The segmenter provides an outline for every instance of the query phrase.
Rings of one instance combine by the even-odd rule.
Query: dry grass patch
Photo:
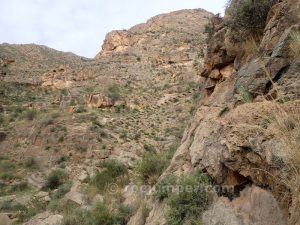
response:
[[[290,47],[291,52],[291,56],[295,59],[299,59],[300,57],[300,32],[294,32],[289,36],[291,36]]]

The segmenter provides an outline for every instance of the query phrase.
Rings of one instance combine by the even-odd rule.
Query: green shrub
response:
[[[71,182],[70,182],[60,185],[53,195],[52,197],[53,199],[57,199],[61,198],[67,193],[70,191],[72,185]]]
[[[18,213],[17,218],[18,216],[18,222],[24,222],[28,220],[30,218],[36,215],[37,214],[42,212],[46,210],[47,204],[45,201],[37,200],[33,200],[29,207],[26,207]]]
[[[119,184],[117,185],[123,186],[128,183],[128,178],[127,176],[128,172],[126,167],[121,163],[117,161],[113,160],[109,160],[104,162],[101,166],[102,166],[104,170],[102,172],[98,172],[95,176],[91,178],[90,183],[98,188],[99,191],[104,191],[107,187],[109,184],[114,183]]]
[[[90,212],[86,210],[79,209],[75,209],[70,213],[65,216],[63,220],[63,225],[91,225],[95,224],[92,217]]]
[[[15,173],[16,165],[10,161],[8,160],[0,160],[0,179],[6,180],[10,180],[14,178],[15,178]]]
[[[200,187],[209,184],[209,179],[206,175],[199,171],[194,175],[190,177],[186,177],[181,179],[178,184],[181,190],[181,191],[170,196],[167,202],[169,209],[167,215],[167,224],[170,225],[193,224],[201,224],[201,220],[202,214],[207,208],[209,204],[208,195],[204,188]]]
[[[3,114],[1,112],[0,115],[0,125],[3,125],[5,122],[5,118]]]
[[[154,195],[159,201],[163,201],[166,198],[171,197],[169,196],[173,193],[172,192],[171,188],[175,186],[173,185],[176,185],[176,177],[173,175],[169,176],[166,177],[166,178],[162,180],[156,185]]]
[[[232,28],[238,31],[246,32],[244,33],[249,34],[261,34],[266,24],[267,17],[269,12],[271,8],[278,0],[241,0],[236,2],[230,6],[229,13],[230,17],[229,22]]]
[[[180,126],[182,127],[176,127],[166,128],[165,130],[166,134],[175,136],[178,139],[176,140],[181,140],[184,132],[185,126]]]
[[[263,129],[267,129],[271,122],[270,119],[266,118],[263,118],[260,124],[260,125]]]
[[[11,186],[11,191],[12,193],[21,192],[26,190],[29,189],[28,183],[26,181],[22,181],[22,182],[15,184]]]
[[[19,203],[14,203],[10,201],[6,201],[0,204],[0,211],[4,212],[15,211],[25,210],[26,208],[25,206]]]
[[[32,157],[28,158],[25,162],[25,167],[29,169],[36,169],[38,166],[36,160]]]
[[[51,118],[54,119],[55,119],[61,116],[61,113],[59,112],[55,112],[51,114]]]
[[[189,110],[190,115],[195,115],[195,114],[197,110],[198,109],[194,106],[191,106],[190,111]]]
[[[215,30],[212,24],[207,24],[206,26],[205,24],[204,34],[207,34],[207,40],[211,39],[213,36],[215,32]]]
[[[247,90],[243,87],[239,88],[239,100],[243,102],[244,103],[249,103],[253,102],[254,99],[253,98],[252,94]]]
[[[1,183],[0,181],[0,196],[10,195],[15,194],[19,194],[28,190],[29,190],[29,188],[27,182],[23,181],[22,181],[18,183],[16,183],[11,185],[7,183]]]
[[[162,173],[166,167],[168,163],[168,160],[164,157],[166,156],[161,155],[151,152],[146,152],[138,162],[136,167],[135,170],[138,176],[144,184],[145,183],[152,185],[155,184],[158,178]]]
[[[153,145],[145,143],[143,147],[144,147],[144,149],[148,152],[154,152],[155,154],[156,150],[155,147]]]
[[[64,137],[65,139],[64,135],[63,135],[59,137],[58,142],[62,143],[63,141],[64,143]]]
[[[44,189],[48,189],[52,190],[57,188],[61,185],[65,183],[67,179],[67,175],[66,174],[63,170],[57,169],[58,170],[54,170],[48,175],[46,184],[45,185]]]
[[[29,109],[31,110],[27,110],[24,115],[26,119],[31,121],[35,119],[37,116],[37,111],[34,109]]]
[[[176,151],[179,147],[180,146],[180,142],[179,141],[175,141],[175,142],[171,144],[167,150],[165,155],[168,160],[171,160],[173,157]]]
[[[108,206],[106,204],[102,203],[98,203],[95,208],[89,211],[88,210],[78,209],[78,208],[73,210],[64,217],[63,221],[63,225],[118,225],[124,225],[128,222],[130,213],[129,212],[128,208],[125,207],[121,205],[117,210],[110,210]]]
[[[109,86],[107,90],[107,94],[109,98],[110,98],[114,101],[119,100],[121,96],[119,87],[115,84],[114,84],[110,86]]]
[[[87,111],[84,105],[80,105],[78,109],[77,108],[76,113],[83,113]]]
[[[11,116],[13,118],[17,118],[18,117],[23,113],[24,109],[18,106],[13,112]]]

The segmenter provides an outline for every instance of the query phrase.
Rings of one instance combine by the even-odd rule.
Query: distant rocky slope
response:
[[[54,68],[64,64],[79,64],[84,58],[74,55],[76,54],[62,52],[43,46],[32,44],[16,45],[4,44],[0,44],[0,52],[1,66],[4,67],[1,78],[5,81],[10,82],[36,84],[42,74]]]

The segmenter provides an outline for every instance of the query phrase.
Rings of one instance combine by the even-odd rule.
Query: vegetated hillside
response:
[[[64,216],[64,224],[84,224],[76,217],[77,222],[68,222],[73,213],[66,210],[68,205],[91,206],[100,205],[112,220],[119,220],[115,224],[121,224],[120,220],[128,221],[136,211],[124,201],[124,197],[113,195],[106,190],[106,185],[113,182],[119,185],[118,192],[129,182],[138,183],[144,182],[153,186],[170,161],[181,140],[184,129],[194,113],[199,96],[197,83],[200,77],[200,71],[206,46],[204,30],[213,15],[203,10],[184,10],[159,16],[129,30],[113,32],[108,36],[102,50],[95,59],[86,59],[67,53],[58,52],[42,46],[22,45],[9,45],[5,44],[1,46],[1,132],[1,196],[1,211],[17,222],[25,222],[35,215],[28,224],[41,224],[41,220],[50,221],[54,224]],[[130,33],[129,45],[123,48],[125,40],[119,41],[118,34]],[[77,212],[74,207],[74,216],[92,212]],[[116,208],[116,214],[110,212],[110,208]],[[102,219],[100,215],[93,223]],[[102,198],[106,205],[101,205]],[[114,46],[110,51],[108,46]],[[85,215],[84,218],[94,217]]]
[[[202,10],[185,10],[157,16],[128,30],[111,32],[107,36],[100,53],[92,60],[81,59],[79,63],[69,63],[55,66],[39,75],[35,84],[20,79],[16,82],[9,73],[14,62],[4,57],[2,61],[1,99],[2,105],[0,142],[1,146],[0,172],[1,186],[0,209],[5,220],[28,224],[105,224],[154,225],[158,224],[179,225],[183,224],[228,225],[299,225],[299,177],[300,91],[299,68],[300,47],[299,0],[234,1],[228,3],[224,19]]]

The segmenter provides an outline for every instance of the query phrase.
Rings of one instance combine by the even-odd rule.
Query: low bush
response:
[[[71,182],[69,182],[64,184],[63,184],[59,186],[57,190],[55,191],[51,197],[54,199],[58,199],[64,197],[64,195],[70,191],[72,185]]]
[[[107,90],[107,96],[113,100],[114,101],[115,101],[119,100],[121,96],[119,87],[115,84],[111,85],[110,85]]]
[[[5,121],[5,118],[3,114],[1,112],[0,115],[0,125],[4,125]]]
[[[98,172],[95,176],[90,179],[90,183],[98,188],[99,191],[105,191],[108,185],[112,183],[116,183],[117,184],[121,186],[119,187],[126,185],[128,182],[128,172],[126,167],[121,163],[117,161],[113,160],[109,160],[102,163],[103,170],[102,172]]]
[[[229,22],[231,26],[234,30],[241,31],[247,34],[261,34],[266,24],[267,17],[269,12],[271,8],[278,0],[241,0],[239,1],[235,1],[232,3],[227,11],[230,16]]]
[[[84,105],[80,105],[76,111],[76,113],[83,113],[87,111]]]
[[[167,202],[169,209],[167,215],[167,224],[170,225],[193,224],[201,224],[201,220],[202,214],[208,207],[209,203],[208,194],[202,186],[209,184],[209,179],[206,175],[199,171],[190,177],[184,177],[177,183],[181,190],[177,193],[174,193],[168,198]]]
[[[145,143],[143,147],[144,147],[144,148],[147,152],[151,152],[155,153],[156,151],[155,147],[153,145]]]
[[[26,160],[24,164],[26,168],[31,169],[36,169],[38,166],[36,160],[32,157],[31,157],[27,159]]]
[[[261,54],[261,49],[260,49],[258,41],[252,37],[248,39],[243,43],[242,47],[245,53],[248,57],[253,57],[260,56]]]
[[[164,155],[151,152],[146,152],[142,157],[140,161],[138,161],[135,170],[138,176],[144,184],[145,183],[151,185],[155,184],[158,178],[162,173],[166,167],[168,163],[168,161]]]
[[[172,176],[168,176],[162,180],[156,185],[154,195],[159,201],[162,201],[167,198],[172,194],[172,190],[170,188],[174,187],[175,184],[176,186],[176,182],[177,180],[175,176],[171,175]]]
[[[22,210],[18,212],[17,216],[18,220],[17,222],[24,222],[28,220],[30,218],[41,212],[45,211],[47,206],[47,202],[39,200],[33,200],[30,205],[31,206],[26,207]]]
[[[67,179],[67,175],[63,170],[57,169],[58,170],[54,170],[48,175],[46,185],[45,183],[44,189],[48,189],[53,190],[57,188],[61,185],[65,183]]]
[[[253,102],[254,99],[253,98],[252,94],[247,90],[243,87],[240,87],[238,91],[239,93],[239,100],[243,103],[249,103]]]
[[[291,52],[291,56],[296,59],[299,59],[300,57],[300,32],[295,32],[291,34],[290,46]]]
[[[24,116],[26,119],[31,121],[35,119],[37,116],[37,111],[35,109],[31,109],[26,111],[25,110]]]
[[[79,209],[75,209],[70,213],[65,216],[63,221],[63,225],[117,225],[124,225],[128,222],[130,213],[129,212],[128,208],[121,206],[116,210],[111,210],[106,204],[102,203],[98,203],[95,208],[89,211],[87,210]]]
[[[0,179],[6,180],[10,180],[14,178],[15,178],[15,173],[16,165],[12,162],[8,160],[4,159],[5,160],[0,160]]]

